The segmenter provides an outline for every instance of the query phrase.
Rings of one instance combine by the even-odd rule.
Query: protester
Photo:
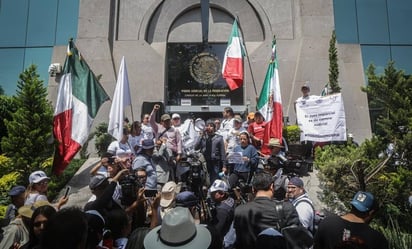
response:
[[[168,181],[163,187],[160,194],[160,205],[158,210],[157,211],[158,216],[157,219],[158,222],[157,225],[161,224],[164,216],[166,214],[175,207],[175,202],[176,196],[180,191],[180,185],[177,184],[173,181]]]
[[[134,156],[135,156],[140,153],[141,149],[141,143],[143,139],[144,141],[144,135],[142,131],[142,126],[140,122],[138,121],[134,121],[132,124],[130,133],[128,136],[128,143],[134,154]]]
[[[170,149],[167,148],[166,143],[166,138],[161,138],[162,142],[160,145],[155,146],[152,157],[152,161],[155,166],[157,179],[157,189],[160,191],[164,184],[169,181],[174,179],[175,174],[173,170],[173,167],[170,166],[169,162],[172,158],[172,154]]]
[[[29,185],[26,191],[26,195],[24,205],[28,205],[29,206],[34,204],[35,202],[40,201],[48,201],[47,195],[48,185],[50,178],[46,175],[44,171],[39,170],[34,172],[30,174],[29,179]],[[54,204],[55,208],[58,210],[64,205],[66,204],[68,200],[68,196],[66,197],[62,196],[56,204]]]
[[[246,131],[240,133],[240,145],[236,146],[233,151],[234,155],[232,156],[239,155],[241,156],[240,162],[234,163],[234,167],[233,171],[229,176],[229,184],[232,189],[237,186],[239,180],[242,179],[246,183],[250,183],[250,181],[257,165],[258,161],[258,154],[256,149],[253,145],[249,144],[250,139],[249,135]],[[224,168],[223,171],[227,171]]]
[[[216,132],[222,136],[224,141],[226,140],[230,130],[234,127],[234,113],[232,108],[230,107],[225,107],[222,113],[223,117],[219,129],[216,129]]]
[[[56,214],[56,209],[50,205],[46,203],[43,204],[45,205],[42,205],[36,208],[33,212],[31,219],[31,223],[29,231],[29,238],[30,236],[29,243],[28,243],[22,247],[19,248],[21,249],[25,249],[40,248],[40,243],[42,239],[43,235],[44,232],[47,226],[48,221],[52,215]]]
[[[144,114],[142,120],[141,124],[142,128],[143,139],[146,140],[153,140],[154,138],[154,132],[151,126],[149,120],[150,122],[150,114]]]
[[[272,176],[267,173],[263,172],[255,174],[254,178],[252,182],[252,187],[255,194],[255,198],[254,200],[243,205],[238,206],[235,210],[234,223],[234,227],[236,231],[236,249],[244,249],[256,248],[255,244],[258,234],[267,228],[271,227],[279,231],[286,226],[296,225],[299,226],[300,224],[299,218],[295,208],[290,202],[280,202],[273,199],[274,186]],[[282,212],[278,211],[277,206],[281,206]]]
[[[68,207],[70,208],[65,208],[59,211],[48,220],[48,225],[44,233],[43,240],[41,244],[43,249],[74,249],[72,248],[81,249],[85,249],[88,235],[88,223],[86,218],[86,214],[79,208],[75,207]]]
[[[243,122],[243,124],[242,125],[245,130],[248,130],[248,126],[256,120],[254,120],[255,116],[255,113],[253,112],[249,112],[247,116],[247,120]]]
[[[147,249],[172,248],[186,248],[207,249],[211,242],[211,235],[205,226],[201,225],[196,225],[192,216],[187,208],[181,207],[176,207],[166,214],[163,219],[162,225],[151,230],[146,236],[144,240],[144,247]]]
[[[195,150],[200,150],[204,157],[206,161],[207,168],[209,175],[210,179],[210,183],[214,182],[214,180],[218,179],[218,174],[222,169],[225,163],[226,155],[224,145],[224,141],[222,135],[216,134],[215,125],[212,121],[208,121],[206,127],[206,134],[198,138],[198,139],[195,143]]]
[[[179,114],[178,113],[174,113],[171,118],[172,122],[172,126],[177,129],[178,129],[180,133],[182,133],[181,126],[181,118]]]
[[[29,242],[29,229],[31,225],[31,218],[33,214],[33,205],[24,205],[18,209],[18,215],[10,223],[10,224],[4,227],[3,238],[0,243],[0,248],[5,249],[14,248],[18,248],[24,245]]]
[[[255,122],[251,123],[248,127],[248,131],[250,135],[252,141],[252,145],[254,145],[257,150],[262,151],[262,153],[267,154],[268,150],[264,143],[266,130],[268,128],[267,123],[264,119],[263,114],[259,111],[255,113],[254,118]]]
[[[310,98],[309,92],[310,94],[310,88],[308,82],[306,82],[301,88],[302,96],[297,99],[296,102],[307,100]]]
[[[351,205],[351,211],[343,216],[339,216],[332,214],[325,217],[319,225],[317,232],[314,239],[314,249],[332,249],[337,248],[341,245],[350,241],[364,244],[367,248],[374,249],[388,249],[389,247],[388,242],[384,235],[376,230],[370,227],[369,224],[378,210],[379,208],[378,202],[374,196],[370,192],[358,191],[355,195],[350,203]]]
[[[107,223],[106,227],[111,231],[113,240],[113,244],[114,248],[119,249],[125,249],[128,242],[128,236],[130,235],[131,231],[131,221],[128,217],[127,213],[123,210],[115,210],[109,214]]]
[[[156,190],[157,188],[157,181],[156,168],[152,160],[155,145],[153,141],[154,140],[143,140],[142,143],[142,147],[141,145],[142,151],[136,157],[133,162],[133,167],[132,165],[133,170],[138,170],[136,169],[141,168],[145,169],[147,177],[146,180],[145,188],[147,189]]]
[[[226,139],[225,142],[226,153],[228,153],[232,152],[235,147],[239,145],[240,145],[240,133],[246,130],[242,127],[242,120],[239,116],[235,116],[234,121],[234,127],[231,129],[229,131]]]
[[[169,114],[163,114],[161,117],[161,122],[160,124],[156,122],[155,117],[160,107],[159,105],[155,105],[150,116],[150,124],[154,132],[157,145],[164,142],[159,138],[166,138],[166,144],[168,148],[172,151],[173,155],[176,159],[176,163],[180,161],[182,154],[182,140],[181,135],[178,129],[174,128],[171,123],[171,118]]]
[[[287,188],[287,199],[294,205],[299,216],[300,221],[303,226],[313,233],[314,233],[314,218],[315,212],[313,204],[304,188],[304,184],[301,178],[297,177],[292,177],[289,181]]]
[[[123,129],[123,134],[121,140],[119,141],[116,140],[110,143],[106,151],[121,158],[126,157],[131,157],[129,156],[133,153],[131,148],[128,142],[129,129],[126,127],[124,128]]]
[[[12,187],[8,193],[11,199],[11,203],[7,206],[4,218],[7,222],[8,223],[15,218],[17,214],[17,210],[22,206],[24,205],[25,199],[25,194],[26,188],[23,186],[18,185],[13,187]]]

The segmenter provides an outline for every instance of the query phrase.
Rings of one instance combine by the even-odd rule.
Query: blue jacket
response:
[[[250,172],[252,167],[256,166],[258,162],[259,159],[258,154],[256,148],[252,145],[248,144],[245,148],[240,145],[239,145],[234,148],[233,152],[242,152],[243,157],[245,157],[245,156],[249,158],[249,161],[247,161],[242,164],[235,164],[234,169],[235,171],[242,172]]]

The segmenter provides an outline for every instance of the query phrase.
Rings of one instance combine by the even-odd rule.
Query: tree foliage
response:
[[[370,107],[380,108],[382,110],[376,121],[377,131],[373,138],[362,143],[360,147],[342,146],[327,146],[316,153],[316,164],[319,168],[319,175],[324,185],[324,201],[336,210],[342,210],[342,204],[346,204],[357,190],[364,190],[372,192],[382,204],[384,212],[380,212],[377,219],[382,225],[391,218],[398,220],[401,230],[411,232],[412,210],[407,201],[409,194],[412,189],[412,115],[411,105],[412,93],[412,83],[410,77],[404,74],[403,70],[396,70],[393,62],[389,62],[385,71],[384,75],[376,75],[373,66],[369,66],[367,71],[368,79],[368,85],[362,89],[369,96]]]
[[[13,170],[19,172],[25,180],[32,170],[38,169],[43,162],[52,155],[53,150],[53,146],[50,141],[52,141],[52,123],[53,115],[51,103],[47,99],[47,90],[43,85],[43,81],[39,79],[35,65],[30,65],[24,72],[20,74],[16,94],[14,98],[14,103],[16,107],[16,111],[11,113],[11,117],[4,120],[8,135],[2,138],[1,145],[4,154],[12,159],[13,165]]]
[[[334,30],[332,34],[330,41],[329,48],[329,82],[331,90],[331,93],[339,93],[341,89],[338,82],[339,74],[338,61],[338,57],[336,45],[336,35]]]
[[[4,125],[4,120],[11,120],[11,114],[15,112],[16,110],[16,104],[15,106],[13,97],[8,96],[4,95],[0,95],[0,142],[2,138],[2,137],[7,136],[7,130],[5,124]],[[1,146],[0,147],[0,154],[2,153]]]

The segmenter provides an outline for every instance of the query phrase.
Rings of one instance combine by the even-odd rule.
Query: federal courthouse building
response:
[[[40,76],[48,88],[50,100],[55,103],[60,75],[50,75],[47,70],[51,64],[64,65],[67,42],[71,37],[94,73],[101,76],[100,83],[111,97],[114,91],[121,58],[125,56],[133,104],[131,109],[126,109],[126,116],[131,117],[132,111],[135,120],[140,120],[142,112],[150,112],[150,103],[162,102],[166,112],[177,112],[183,115],[190,114],[201,117],[220,116],[224,106],[232,106],[236,113],[243,114],[256,109],[256,99],[262,87],[271,53],[272,38],[276,36],[280,84],[284,117],[291,123],[295,123],[294,101],[301,95],[300,88],[305,82],[309,82],[311,93],[318,96],[328,81],[329,67],[329,43],[333,30],[336,30],[339,68],[339,80],[345,105],[347,129],[360,141],[371,136],[370,114],[366,95],[359,89],[366,84],[365,70],[372,62],[376,67],[378,73],[382,73],[389,60],[395,60],[395,67],[408,73],[412,72],[412,33],[408,31],[412,24],[412,2],[408,0],[179,0],[0,0],[0,84],[8,95],[15,94],[18,75],[31,64],[37,64]],[[247,52],[244,62],[244,87],[230,92],[221,74],[221,65],[234,19],[239,23]],[[107,122],[111,102],[107,101],[100,110],[95,123]]]

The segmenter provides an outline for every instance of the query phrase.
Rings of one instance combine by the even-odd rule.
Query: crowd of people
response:
[[[304,186],[304,181],[298,176],[288,178],[286,190],[280,195],[275,193],[279,190],[273,171],[258,168],[258,162],[262,157],[278,167],[283,167],[281,158],[286,156],[281,138],[265,138],[267,125],[261,112],[249,113],[245,121],[229,107],[225,107],[221,118],[208,119],[196,132],[192,146],[197,153],[198,171],[194,170],[195,162],[188,159],[184,130],[178,113],[160,115],[160,123],[155,122],[160,107],[156,104],[151,113],[142,115],[142,121],[126,122],[122,139],[111,143],[99,162],[91,168],[89,186],[92,196],[84,206],[65,208],[69,196],[64,196],[54,203],[50,203],[47,197],[47,189],[50,178],[42,171],[36,171],[30,174],[28,187],[16,186],[10,190],[11,203],[7,210],[0,248],[80,249],[111,248],[237,248],[313,248],[317,249],[354,248],[389,248],[383,235],[369,227],[369,223],[378,209],[377,201],[371,193],[358,191],[351,202],[352,210],[344,216],[329,215],[319,224],[315,224],[315,208]]]

